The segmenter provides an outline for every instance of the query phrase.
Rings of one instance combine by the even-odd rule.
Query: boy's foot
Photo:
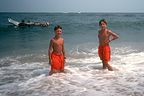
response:
[[[106,66],[103,62],[103,69],[106,69]]]
[[[66,71],[64,70],[59,71],[62,73],[66,73]]]
[[[109,67],[108,69],[109,71],[113,71],[112,67]]]
[[[52,75],[54,73],[51,71],[50,70],[49,75]]]

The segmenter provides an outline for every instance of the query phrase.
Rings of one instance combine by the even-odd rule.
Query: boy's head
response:
[[[26,21],[23,20],[20,22],[24,23]]]
[[[62,33],[62,27],[59,25],[58,25],[54,27],[55,34],[57,35],[61,35]]]
[[[107,25],[107,21],[104,19],[103,19],[99,21],[99,26],[103,28],[105,28]]]

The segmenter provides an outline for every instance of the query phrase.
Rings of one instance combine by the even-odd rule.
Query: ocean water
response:
[[[0,96],[143,96],[144,92],[144,51],[144,13],[0,13],[0,78]],[[54,35],[53,28],[58,24],[63,27],[63,37],[65,40],[66,57],[67,56],[65,69],[67,73],[58,73],[48,77],[50,67],[48,63],[47,49],[49,45],[49,41]],[[114,71],[103,70],[102,65],[97,53],[98,41],[97,35],[99,27],[98,24],[99,20],[105,18],[108,22],[108,27],[119,35],[119,39],[110,43],[112,52],[110,64],[114,67]],[[40,27],[36,26],[30,27],[18,27],[14,26],[8,22],[7,18],[11,18],[20,21],[23,19],[27,21],[46,21],[50,22],[50,26],[46,27]]]

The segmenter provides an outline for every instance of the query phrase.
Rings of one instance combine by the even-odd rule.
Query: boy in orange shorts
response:
[[[64,72],[65,57],[64,43],[64,39],[61,37],[62,31],[62,27],[58,25],[57,26],[56,25],[54,29],[55,35],[50,41],[50,43],[48,51],[49,59],[49,63],[51,66],[51,72],[50,70],[49,75],[53,75],[51,74],[59,72]]]
[[[112,40],[114,40],[118,38],[118,35],[110,30],[108,29],[107,28],[107,23],[105,19],[103,19],[99,21],[99,26],[102,28],[98,31],[99,45],[98,50],[98,54],[100,58],[102,61],[103,65],[103,69],[109,68],[108,69],[109,71],[113,71],[113,69],[108,63],[109,60],[110,62],[110,54],[111,56],[110,52],[111,54],[110,50],[111,52],[109,44]]]

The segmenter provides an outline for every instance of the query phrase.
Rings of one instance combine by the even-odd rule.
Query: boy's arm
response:
[[[62,52],[64,56],[64,59],[66,59],[65,52],[64,43],[64,39],[63,41],[62,48]]]
[[[52,44],[53,46],[53,43],[51,39],[50,42],[48,51],[49,61],[50,66],[51,64],[51,54],[53,49]]]
[[[98,30],[98,35],[97,35],[99,39],[100,30]]]
[[[109,33],[112,37],[110,40],[110,42],[114,40],[119,38],[119,36],[115,33],[110,30],[108,31]]]

